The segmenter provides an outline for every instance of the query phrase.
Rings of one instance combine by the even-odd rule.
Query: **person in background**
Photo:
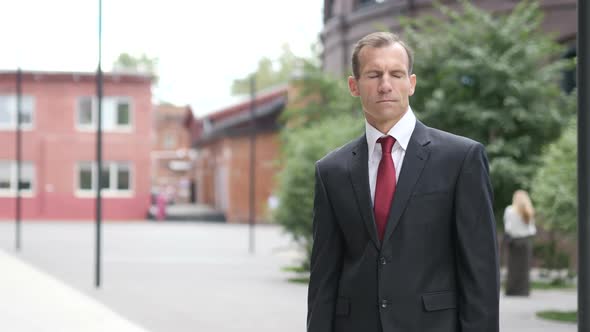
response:
[[[165,189],[161,188],[158,193],[156,200],[157,212],[156,218],[158,221],[162,221],[166,219],[166,209],[168,201],[168,195]]]
[[[508,239],[508,247],[507,278],[505,291],[505,295],[528,296],[530,292],[530,277],[529,273],[530,269],[532,254],[532,237],[536,234],[535,219],[535,212],[531,201],[526,191],[522,190],[516,190],[513,195],[512,205],[507,206],[505,210],[504,217],[505,232]]]

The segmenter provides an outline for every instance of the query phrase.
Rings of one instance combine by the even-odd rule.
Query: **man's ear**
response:
[[[352,76],[349,76],[348,78],[348,82],[349,90],[352,96],[357,97],[360,95],[358,89],[358,83],[356,79]]]
[[[416,85],[416,76],[417,75],[413,74],[409,77],[410,81],[410,87],[409,96],[412,96],[414,94]]]

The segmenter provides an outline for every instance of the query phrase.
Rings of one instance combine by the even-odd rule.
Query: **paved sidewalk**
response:
[[[536,317],[536,311],[553,310],[565,311],[576,310],[577,306],[577,292],[574,290],[532,290],[530,297],[507,297],[502,295],[500,301],[500,331],[505,332],[535,332],[539,331],[556,332],[577,332],[577,324],[555,322]]]
[[[102,332],[112,331],[123,332],[145,332],[147,331],[116,314],[103,305],[56,280],[47,274],[37,270],[10,255],[0,251],[0,294],[2,294],[0,305],[1,326],[2,331],[19,332]]]
[[[253,255],[246,253],[248,226],[211,223],[105,223],[104,286],[99,290],[92,288],[92,223],[26,223],[25,249],[17,255],[8,254],[12,249],[12,225],[0,223],[0,331],[21,332],[147,332],[134,322],[154,332],[275,332],[297,332],[305,330],[306,301],[306,285],[287,283],[290,274],[281,271],[280,267],[290,265],[296,255],[288,239],[277,226],[259,226],[256,231],[257,253]],[[575,310],[577,303],[576,290],[533,291],[531,297],[501,297],[500,332],[577,332],[577,325],[541,320],[534,313],[540,310]]]

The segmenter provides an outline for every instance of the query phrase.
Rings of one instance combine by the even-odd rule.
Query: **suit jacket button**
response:
[[[384,299],[381,303],[381,307],[383,308],[387,308],[388,306],[388,302],[385,300]]]
[[[386,265],[387,263],[387,262],[386,258],[382,257],[380,259],[380,264],[382,265]]]

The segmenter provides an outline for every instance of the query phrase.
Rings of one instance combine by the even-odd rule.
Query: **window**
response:
[[[116,119],[118,127],[119,126],[129,126],[130,124],[130,111],[129,102],[125,101],[119,101],[116,105],[116,109],[117,115]]]
[[[130,163],[126,162],[104,162],[102,166],[101,175],[101,187],[104,193],[108,194],[129,193],[131,190],[131,170]],[[95,162],[79,162],[77,166],[77,189],[79,193],[88,193],[92,194],[96,189],[96,184],[98,180],[97,171],[97,166]]]
[[[93,180],[92,173],[92,163],[87,162],[85,163],[79,163],[78,168],[78,189],[84,191],[88,190],[88,191],[92,190],[93,186],[92,184]]]
[[[26,164],[22,164],[19,185],[19,189],[22,191],[29,191],[29,192],[33,190],[33,184],[34,170],[32,164],[28,163]],[[14,164],[15,172],[16,174],[16,163]]]
[[[102,165],[101,174],[101,189],[106,190],[104,189],[108,190],[111,188],[110,185],[111,178],[110,177],[111,172],[110,171],[110,164],[112,163],[107,163]]]
[[[128,165],[126,164],[120,164],[117,169],[117,173],[116,177],[117,181],[117,185],[116,189],[119,190],[130,190],[130,169]]]
[[[0,190],[10,190],[12,185],[12,170],[11,163],[9,162],[0,161]]]
[[[358,5],[359,7],[362,6],[370,4],[375,2],[375,0],[358,0]]]
[[[366,6],[377,3],[377,4],[382,3],[383,3],[388,0],[357,0],[357,8],[365,7]]]
[[[11,129],[16,128],[17,122],[16,114],[17,114],[17,95],[0,95],[0,128],[9,128]],[[20,116],[21,124],[22,128],[29,129],[32,127],[34,116],[34,97],[25,95],[21,96],[21,106],[22,108]]]
[[[92,99],[88,97],[89,98],[80,98],[79,102],[78,111],[78,126],[92,126],[94,122],[93,116],[93,112]]]
[[[333,17],[333,12],[334,0],[325,0],[324,3],[324,23]]]
[[[132,122],[130,99],[125,97],[104,97],[102,105],[102,128],[106,131],[128,131],[132,129]],[[84,130],[95,130],[98,116],[98,105],[97,98],[86,96],[78,98],[76,121],[77,127]]]
[[[8,193],[12,194],[16,193],[17,183],[17,165],[16,161],[0,160],[0,193]],[[22,162],[21,167],[19,186],[21,193],[32,193],[34,189],[35,169],[33,163],[29,162]]]
[[[175,135],[170,133],[166,133],[163,138],[163,144],[162,144],[164,149],[171,149],[176,147],[176,137]]]
[[[562,90],[569,94],[576,88],[577,84],[576,69],[575,67],[571,68],[567,68],[563,70],[562,75],[562,79],[561,84]],[[577,57],[577,49],[575,45],[570,47],[562,57],[562,58],[570,60]]]

